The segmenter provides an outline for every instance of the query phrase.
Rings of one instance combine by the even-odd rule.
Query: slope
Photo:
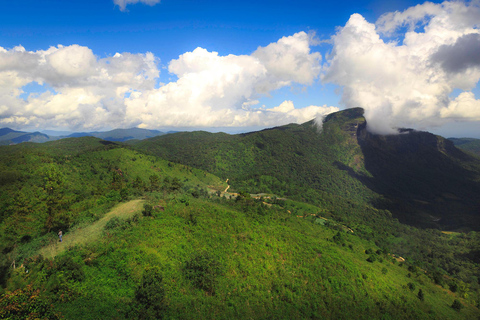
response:
[[[14,306],[24,293],[15,288],[27,285],[35,286],[44,300],[52,303],[54,310],[69,319],[121,319],[144,318],[209,319],[313,319],[470,319],[479,311],[460,289],[455,293],[437,285],[422,271],[408,264],[397,262],[391,255],[334,223],[318,224],[315,217],[298,218],[276,204],[266,208],[260,201],[195,198],[189,196],[182,201],[169,197],[164,199],[165,211],[155,213],[152,217],[122,220],[118,225],[104,229],[103,236],[87,245],[77,246],[51,260],[37,256],[26,260],[24,266],[13,271],[7,287],[16,294],[16,300],[0,299],[0,305]],[[460,312],[450,307],[456,298],[463,307]],[[34,298],[24,304],[35,311]],[[4,308],[5,312],[14,308]]]
[[[369,162],[360,159],[361,118],[343,113],[344,121],[327,121],[321,136],[313,124],[295,125],[264,131],[260,139],[255,133],[238,136],[212,135],[218,141],[206,147],[201,144],[211,134],[193,133],[199,151],[213,152],[217,144],[230,151],[225,158],[221,155],[215,159],[235,177],[237,185],[259,189],[265,186],[293,195],[287,199],[253,199],[246,189],[234,200],[207,193],[206,188],[222,191],[227,187],[224,180],[199,169],[154,157],[118,144],[89,137],[61,140],[41,145],[29,143],[0,148],[1,193],[0,228],[2,292],[0,299],[0,318],[60,318],[59,312],[67,319],[201,318],[222,319],[242,318],[419,319],[469,319],[478,314],[478,252],[480,233],[446,234],[432,230],[425,231],[399,224],[387,211],[372,206],[372,200],[382,199],[361,180],[374,177],[363,166]],[[327,178],[330,173],[343,184],[327,187],[316,177],[307,185],[295,175],[307,180],[307,167],[324,170],[322,177]],[[136,205],[124,215],[109,218],[118,210],[111,208],[120,202],[139,205],[138,198],[145,201],[144,211]],[[64,249],[52,253],[53,258],[45,258],[49,248],[58,248],[56,233],[60,227],[65,233]],[[297,135],[305,139],[302,143],[314,149],[316,142],[326,145],[321,154],[296,145]],[[280,143],[298,152],[291,156],[277,147]],[[256,147],[261,149],[266,162],[258,161]],[[292,198],[306,199],[318,205],[306,204]],[[259,176],[255,181],[258,168],[269,175]],[[371,198],[364,200],[356,188]],[[247,180],[242,180],[241,174],[251,174]],[[456,299],[459,310],[451,308]],[[399,254],[407,259],[399,264]],[[269,157],[276,151],[279,159]],[[244,153],[249,157],[234,159]]]
[[[72,230],[63,236],[62,243],[55,241],[44,247],[39,250],[39,254],[47,258],[52,258],[67,250],[71,250],[76,246],[83,246],[99,240],[105,227],[110,221],[114,221],[114,219],[121,219],[125,220],[132,217],[135,213],[139,213],[144,202],[145,201],[136,199],[125,203],[122,203],[114,207],[101,218],[93,223],[83,227],[79,227]]]
[[[13,146],[0,146],[0,253],[0,267],[4,270],[14,261],[21,260],[49,242],[59,229],[66,231],[73,227],[94,222],[99,219],[116,203],[141,196],[146,192],[158,191],[171,192],[178,190],[200,193],[207,189],[224,190],[227,185],[217,177],[197,169],[175,164],[125,148],[118,144],[90,137],[59,140],[43,144],[26,143]],[[6,273],[1,272],[0,284],[5,280]]]
[[[463,150],[474,153],[478,156],[480,156],[480,139],[468,138],[449,138],[449,140],[453,142],[455,146]]]
[[[449,141],[425,132],[406,130],[401,134],[387,137],[372,134],[367,131],[362,109],[352,109],[329,115],[325,120],[321,131],[312,120],[299,126],[294,124],[241,135],[216,134],[201,132],[171,134],[137,142],[134,147],[167,159],[206,170],[230,181],[233,188],[237,190],[245,189],[252,193],[274,193],[317,204],[327,205],[319,200],[337,197],[391,211],[402,222],[417,226],[451,229],[480,229],[480,164],[479,160],[458,150]]]

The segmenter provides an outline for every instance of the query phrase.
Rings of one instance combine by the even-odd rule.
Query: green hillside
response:
[[[171,134],[128,146],[91,137],[64,139],[43,144],[25,143],[0,148],[0,319],[157,319],[467,319],[478,318],[480,302],[480,233],[472,231],[463,223],[476,221],[469,212],[447,222],[461,232],[441,231],[442,223],[429,224],[416,216],[423,207],[427,216],[434,207],[429,196],[445,190],[452,193],[442,198],[446,208],[472,208],[476,202],[463,203],[461,192],[468,196],[478,188],[477,159],[461,152],[437,136],[421,133],[392,137],[380,137],[367,134],[361,110],[356,109],[328,116],[321,132],[313,123],[286,126],[243,135],[212,134],[204,132]],[[431,191],[410,189],[406,179],[431,184]],[[410,168],[414,172],[402,179],[402,171],[388,172],[391,161],[402,169]],[[58,229],[63,230],[63,242],[58,241]],[[401,202],[403,210],[390,210]],[[401,222],[407,217],[413,217],[408,225]],[[446,170],[448,174],[432,177],[436,173]],[[428,164],[440,167],[428,170]],[[406,136],[409,148],[402,143]]]
[[[234,189],[240,190],[244,189],[254,193],[274,193],[315,204],[322,204],[321,199],[339,197],[391,211],[400,221],[416,226],[456,230],[480,230],[480,160],[456,149],[451,142],[441,137],[424,132],[406,131],[401,135],[381,136],[368,133],[362,109],[352,109],[329,115],[326,119],[321,133],[313,121],[298,125],[291,125],[240,135],[215,134],[203,132],[180,133],[157,137],[138,142],[135,147],[166,159],[206,170],[230,181]]]
[[[455,145],[456,146],[461,149],[475,154],[479,156],[480,156],[480,139],[468,138],[449,138]]]
[[[1,316],[8,316],[8,310],[30,308],[25,313],[38,310],[52,319],[62,316],[68,319],[150,319],[154,318],[177,319],[263,319],[267,318],[290,319],[320,318],[325,319],[470,319],[478,313],[466,284],[447,278],[441,287],[420,269],[407,263],[399,262],[387,252],[380,249],[371,241],[364,240],[336,222],[311,216],[300,218],[278,205],[267,206],[258,201],[246,199],[236,201],[219,198],[207,199],[185,196],[180,199],[170,196],[160,201],[166,209],[146,218],[138,213],[130,218],[111,219],[104,227],[102,236],[82,245],[77,245],[53,259],[33,256],[23,261],[23,265],[10,272],[7,289],[14,293],[0,298]],[[451,307],[456,299],[463,307],[458,311]],[[68,232],[61,245],[68,245]]]
[[[41,144],[27,143],[14,146],[0,146],[0,249],[2,253],[0,264],[5,268],[14,260],[21,260],[50,240],[52,235],[60,229],[66,231],[75,226],[90,223],[97,220],[116,203],[141,196],[148,191],[168,191],[183,189],[190,192],[209,188],[213,190],[223,190],[226,184],[218,178],[205,172],[182,165],[178,165],[124,148],[117,144],[90,137],[75,139],[67,139]]]

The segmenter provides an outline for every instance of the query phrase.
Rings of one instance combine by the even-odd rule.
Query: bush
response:
[[[147,216],[152,216],[153,209],[152,205],[148,204],[144,204],[144,208],[142,212],[143,216],[149,217]]]
[[[63,318],[55,311],[51,302],[43,297],[39,289],[35,289],[30,285],[22,289],[18,289],[9,294],[6,294],[0,297],[0,319],[58,319]]]
[[[107,230],[111,230],[116,228],[120,226],[122,223],[122,221],[117,217],[113,217],[107,222],[104,228]]]
[[[414,284],[410,282],[410,283],[407,284],[408,287],[410,291],[414,291],[415,289],[415,284]]]
[[[456,282],[452,281],[449,285],[450,291],[454,293],[458,291],[458,284]]]
[[[135,289],[135,299],[136,303],[135,307],[137,310],[138,319],[161,319],[166,308],[165,299],[165,291],[163,285],[163,278],[158,267],[154,267],[145,269],[140,285]]]
[[[55,266],[58,271],[63,271],[64,275],[67,280],[79,281],[83,281],[85,277],[82,267],[82,265],[76,262],[69,256],[62,256],[55,258]]]
[[[184,271],[187,279],[191,280],[194,286],[200,289],[205,291],[211,295],[215,295],[215,288],[217,281],[216,277],[220,274],[220,265],[216,259],[211,255],[208,252],[198,254],[186,263]]]
[[[371,255],[367,258],[366,262],[367,261],[372,263],[376,261],[376,259],[375,255]]]
[[[421,288],[420,290],[419,288],[418,297],[421,301],[424,301],[424,294]]]
[[[452,306],[451,307],[457,311],[459,312],[463,307],[463,304],[457,299],[456,298],[453,302]]]

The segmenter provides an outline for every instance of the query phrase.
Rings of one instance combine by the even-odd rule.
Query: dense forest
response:
[[[248,134],[232,135],[201,132],[169,134],[125,145],[90,137],[64,139],[43,144],[26,143],[0,147],[0,319],[156,319],[306,318],[315,319],[474,319],[479,316],[480,296],[480,249],[479,219],[480,159],[456,149],[449,140],[422,132],[406,131],[397,136],[377,136],[369,133],[360,108],[329,115],[321,127],[313,122],[285,126]],[[62,243],[58,237],[59,229],[63,232]]]

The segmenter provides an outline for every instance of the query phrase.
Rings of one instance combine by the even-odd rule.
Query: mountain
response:
[[[104,132],[80,132],[72,133],[66,136],[62,136],[54,135],[50,136],[44,133],[38,132],[31,133],[27,132],[17,131],[7,128],[2,128],[0,131],[0,145],[4,145],[15,144],[25,142],[31,142],[42,143],[55,140],[69,138],[77,138],[89,136],[97,137],[98,138],[109,141],[122,142],[134,139],[140,140],[165,134],[167,134],[157,130],[150,130],[138,128],[122,129],[116,129]]]
[[[480,139],[468,138],[449,138],[449,140],[453,142],[455,146],[461,149],[466,151],[471,152],[479,156],[480,156]]]
[[[166,134],[162,132],[157,130],[152,130],[137,128],[131,128],[129,129],[115,129],[110,131],[104,132],[92,132],[91,135],[95,136],[95,137],[110,141],[116,141],[121,142],[133,139],[143,140],[144,139]]]
[[[0,131],[0,145],[4,145],[15,144],[23,142],[37,142],[42,143],[50,140],[50,137],[45,134],[38,132],[30,133],[28,132],[16,131],[9,128],[2,128]]]
[[[294,124],[246,134],[232,135],[221,133],[214,134],[205,132],[185,132],[152,138],[137,142],[135,147],[166,159],[206,170],[230,181],[232,188],[250,190],[255,193],[270,192],[304,201],[315,203],[315,192],[372,205],[380,209],[387,209],[402,222],[417,226],[448,229],[480,229],[480,160],[457,149],[450,141],[426,132],[403,130],[399,135],[383,136],[369,133],[362,109],[356,108],[335,113],[326,117],[321,132],[318,126],[312,121],[299,125]]]
[[[478,251],[480,240],[478,233],[443,233],[406,226],[393,219],[387,210],[377,209],[357,195],[342,195],[338,187],[320,192],[304,185],[305,198],[316,205],[274,195],[252,195],[245,190],[231,198],[225,180],[202,170],[149,155],[121,144],[92,137],[59,139],[45,144],[24,143],[11,146],[0,146],[0,319],[42,318],[47,319],[152,319],[163,318],[200,319],[205,318],[228,319],[472,319],[478,315]],[[289,147],[299,134],[310,148],[307,132],[330,142],[332,138],[348,138],[326,144],[322,166],[331,160],[338,169],[326,168],[326,173],[350,183],[356,179],[352,175],[365,173],[359,165],[347,171],[345,163],[361,164],[355,156],[344,152],[360,149],[360,143],[353,144],[351,132],[361,132],[355,137],[368,145],[381,145],[384,141],[376,141],[356,125],[361,116],[351,119],[329,119],[320,134],[314,124],[286,126],[264,131],[263,141],[255,133],[232,137],[222,134],[192,133],[197,146],[207,137],[214,137],[225,148],[240,143],[245,153],[253,146],[244,139],[252,139],[261,150],[275,151],[280,159],[290,159],[280,151],[279,142]],[[269,181],[277,171],[294,184],[293,176],[286,176],[278,161],[269,178],[264,177],[265,184],[281,190],[288,185],[285,180]],[[305,164],[315,160],[300,160],[315,155],[295,148],[293,159]],[[335,134],[334,124],[342,124],[341,131],[349,134]],[[298,166],[291,168],[300,176],[306,173]],[[63,231],[63,242],[57,241],[59,228]],[[372,197],[377,193],[364,189],[366,197]],[[262,187],[246,181],[243,186]],[[311,185],[323,185],[312,178]],[[296,189],[286,188],[293,196]]]

